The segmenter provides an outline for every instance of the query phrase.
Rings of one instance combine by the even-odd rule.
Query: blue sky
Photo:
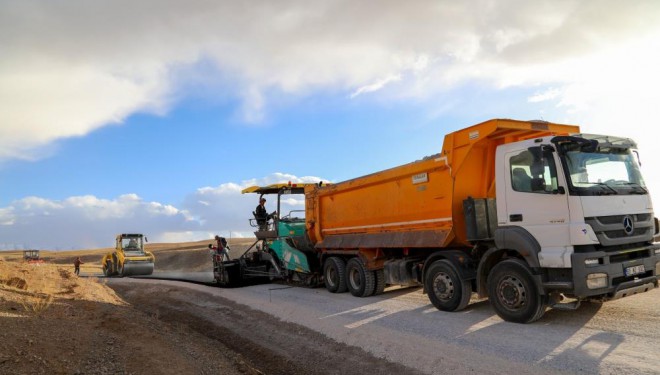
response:
[[[653,1],[614,2],[548,1],[529,2],[439,1],[392,2],[304,1],[253,1],[240,6],[234,2],[118,1],[114,2],[76,1],[62,3],[27,1],[0,1],[0,195],[0,249],[25,248],[62,249],[111,246],[115,232],[145,232],[153,242],[210,239],[214,234],[244,236],[250,233],[247,221],[257,196],[241,196],[240,190],[248,185],[289,181],[340,181],[406,163],[440,151],[445,133],[492,118],[536,119],[581,125],[583,131],[633,137],[639,142],[645,176],[655,198],[660,191],[660,150],[655,146],[660,60],[660,3]]]

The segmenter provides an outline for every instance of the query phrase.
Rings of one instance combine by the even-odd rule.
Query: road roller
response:
[[[127,234],[125,233],[116,235],[116,245],[114,251],[105,255],[102,260],[102,264],[103,272],[106,277],[115,276],[123,277],[126,276],[135,276],[150,275],[153,273],[155,258],[153,254],[145,250],[144,245],[147,239],[143,234]]]

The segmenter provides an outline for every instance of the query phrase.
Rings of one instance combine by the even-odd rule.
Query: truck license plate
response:
[[[624,272],[625,276],[630,276],[645,273],[645,269],[644,265],[636,265],[638,266],[625,267]]]

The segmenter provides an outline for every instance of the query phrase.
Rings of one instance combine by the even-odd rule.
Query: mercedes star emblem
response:
[[[623,225],[625,234],[629,236],[633,234],[634,230],[634,223],[633,218],[629,215],[625,215],[623,218]]]

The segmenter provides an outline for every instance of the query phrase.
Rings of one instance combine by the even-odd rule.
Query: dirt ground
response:
[[[81,273],[94,273],[103,251],[86,252],[51,253],[46,264],[33,265],[20,261],[17,254],[0,253],[0,374],[285,374],[300,373],[311,374],[406,373],[415,374],[411,369],[376,358],[359,348],[343,345],[307,328],[283,321],[220,297],[209,298],[205,293],[185,291],[175,287],[156,285],[137,291],[126,285],[108,286],[105,279],[75,276],[71,263],[75,256],[82,256],[85,263]],[[180,249],[165,247],[156,250],[157,270],[176,270],[187,264],[189,271],[205,270],[209,255],[199,243]],[[247,243],[235,245],[245,250]]]

